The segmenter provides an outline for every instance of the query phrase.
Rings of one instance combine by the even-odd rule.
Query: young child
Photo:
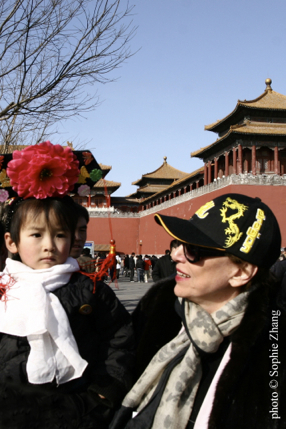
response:
[[[74,216],[74,202],[69,196],[40,198],[16,198],[11,205],[7,205],[5,215],[5,240],[7,248],[13,256],[6,260],[6,267],[1,275],[0,326],[0,427],[13,428],[107,428],[114,410],[132,385],[134,357],[133,347],[133,333],[129,314],[118,300],[109,286],[99,281],[94,292],[94,285],[90,278],[80,273],[77,261],[69,256],[77,220]]]

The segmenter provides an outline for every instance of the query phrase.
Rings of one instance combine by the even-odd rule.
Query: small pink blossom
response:
[[[64,148],[59,145],[54,145],[48,141],[36,145],[30,146],[20,151],[13,151],[13,159],[7,164],[7,173],[14,191],[24,199],[32,197],[39,199],[43,199],[47,197],[54,197],[63,196],[74,189],[74,185],[78,179],[79,173],[78,162],[72,151],[69,147]]]
[[[4,202],[8,199],[9,195],[8,191],[3,189],[0,189],[0,202]]]
[[[79,196],[86,196],[90,194],[90,187],[87,185],[82,185],[78,188],[78,192]]]

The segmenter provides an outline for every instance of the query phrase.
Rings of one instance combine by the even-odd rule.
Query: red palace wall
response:
[[[175,216],[188,219],[195,213],[197,209],[207,202],[220,195],[227,193],[240,193],[245,194],[251,197],[258,197],[271,208],[278,220],[280,226],[282,237],[282,247],[286,247],[286,223],[285,219],[286,209],[286,188],[282,186],[264,186],[242,185],[231,185],[226,187],[192,199],[187,202],[182,203],[163,210],[157,210],[162,214],[170,216]],[[140,218],[140,228],[139,237],[142,241],[142,253],[161,254],[168,248],[172,237],[167,234],[164,229],[155,222],[154,217],[154,213],[152,215]]]
[[[138,238],[140,218],[110,218],[110,223],[108,218],[92,218],[91,216],[88,226],[87,240],[92,241],[96,244],[109,244],[111,237],[116,241],[116,251],[122,253],[127,253],[129,254],[133,252],[139,253],[139,243]]]
[[[165,249],[169,248],[169,244],[172,239],[165,231],[162,227],[157,224],[154,219],[154,213],[138,218],[111,218],[111,223],[117,251],[124,253],[129,253],[134,252],[138,254],[163,254]],[[191,217],[200,206],[220,195],[227,193],[242,193],[254,197],[259,197],[271,208],[278,220],[281,229],[282,237],[282,246],[286,248],[286,224],[285,220],[286,206],[286,188],[283,186],[266,186],[244,185],[229,185],[229,186],[216,190],[182,203],[163,210],[158,205],[158,211],[164,215],[175,216],[187,219]],[[88,230],[88,239],[94,241],[98,244],[108,244],[110,237],[108,219],[91,218]],[[139,244],[141,239],[142,245]]]

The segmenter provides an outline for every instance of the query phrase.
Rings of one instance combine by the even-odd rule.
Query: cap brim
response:
[[[174,238],[185,243],[191,244],[203,247],[208,247],[225,251],[226,250],[208,236],[206,235],[194,225],[193,225],[191,221],[175,217],[161,215],[159,214],[155,214],[155,218],[156,222],[164,228],[166,232]]]

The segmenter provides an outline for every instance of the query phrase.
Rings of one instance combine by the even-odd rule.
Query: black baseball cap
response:
[[[263,267],[270,268],[280,255],[281,239],[280,229],[276,218],[270,208],[258,198],[254,198],[241,194],[224,194],[208,202],[198,209],[192,217],[188,220],[159,214],[155,214],[155,220],[159,224],[173,237],[182,242],[199,246],[217,249],[234,255],[259,267]]]

